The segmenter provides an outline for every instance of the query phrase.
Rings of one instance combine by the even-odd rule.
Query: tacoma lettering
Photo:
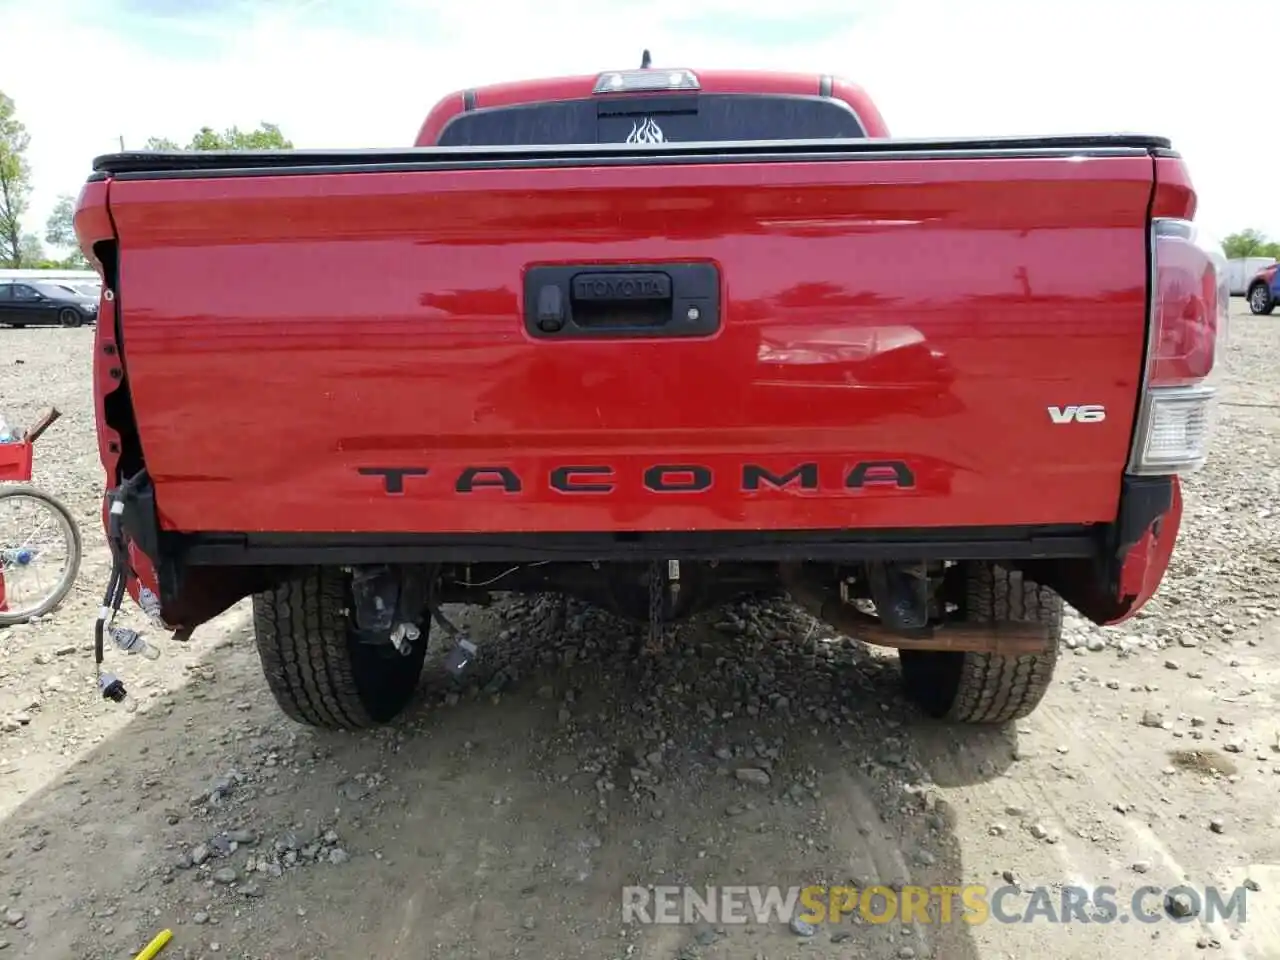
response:
[[[906,464],[900,461],[869,461],[856,464],[846,476],[845,486],[849,488],[859,488],[871,485],[890,485],[902,488],[914,487],[915,483],[914,476]]]
[[[550,486],[555,490],[565,493],[606,493],[614,490],[613,471],[612,467],[597,465],[557,467],[550,472]],[[590,481],[587,477],[597,477],[596,481]]]
[[[784,468],[746,462],[740,469],[737,488],[745,493],[766,490],[818,491],[822,489],[819,463],[803,462]],[[710,489],[715,483],[715,471],[708,465],[681,463],[677,464],[657,464],[647,467],[638,479],[645,489],[657,493],[699,493]],[[609,494],[618,488],[618,472],[615,467],[599,464],[571,465],[554,466],[547,472],[547,484],[550,489],[566,495]],[[915,474],[904,461],[894,460],[859,461],[848,467],[838,481],[844,490],[858,490],[870,487],[910,489],[916,486]],[[454,492],[467,495],[486,490],[500,490],[509,494],[523,492],[526,482],[512,467],[497,465],[478,465],[461,468],[453,479]],[[401,495],[406,492],[406,478],[425,478],[431,475],[431,467],[379,467],[357,467],[359,475],[381,478],[384,494]]]
[[[699,492],[711,488],[713,481],[712,471],[708,467],[697,465],[656,465],[646,470],[644,476],[644,484],[647,489],[656,492]]]
[[[762,482],[766,483],[771,487],[780,489],[798,481],[798,488],[804,490],[816,490],[819,486],[819,474],[818,465],[813,463],[804,463],[785,473],[775,474],[759,465],[747,464],[743,467],[742,489],[746,491],[759,490]]]
[[[404,478],[408,476],[426,476],[429,472],[427,468],[411,467],[362,467],[357,469],[361,475],[372,476],[381,476],[383,480],[384,492],[390,495],[403,494],[404,490]]]
[[[500,488],[509,493],[519,493],[522,488],[521,480],[513,471],[506,467],[468,467],[463,470],[457,480],[455,488],[457,493],[470,493],[477,488]]]

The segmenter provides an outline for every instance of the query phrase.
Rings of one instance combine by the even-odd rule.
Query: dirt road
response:
[[[429,665],[418,704],[402,724],[364,736],[315,733],[284,720],[262,682],[244,607],[231,611],[183,646],[150,634],[165,650],[160,661],[114,658],[132,693],[126,707],[104,704],[93,685],[90,627],[108,562],[97,523],[101,477],[93,439],[88,330],[0,330],[0,405],[20,423],[50,401],[68,414],[47,436],[37,457],[37,481],[70,504],[84,525],[87,555],[73,598],[46,621],[0,632],[0,958],[131,958],[158,929],[175,932],[163,958],[799,958],[1194,957],[1207,950],[1232,958],[1280,958],[1280,352],[1280,318],[1235,318],[1222,430],[1213,461],[1189,483],[1186,518],[1173,570],[1157,599],[1136,621],[1104,633],[1072,620],[1056,686],[1036,716],[1006,730],[954,730],[925,721],[899,698],[896,659],[845,641],[780,601],[754,601],[684,629],[678,650],[659,662],[628,662],[628,628],[593,610],[547,598],[463,612],[483,646],[475,671],[460,688]],[[623,924],[624,885],[1005,884],[1022,885],[1002,906],[1005,916],[1026,912],[1038,884],[1048,887],[1058,914],[1062,889],[1115,887],[1120,916],[1114,923],[874,923],[861,916],[797,931],[784,922]],[[1172,886],[1233,888],[1248,882],[1246,921],[1211,922],[1194,901],[1162,902]],[[1147,884],[1158,923],[1129,917],[1130,897]]]

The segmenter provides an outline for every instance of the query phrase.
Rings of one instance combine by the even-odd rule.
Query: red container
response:
[[[13,443],[0,443],[0,482],[28,482],[32,479],[33,456],[33,445],[29,442],[24,441]]]
[[[20,442],[0,443],[0,482],[28,482],[32,479],[33,459],[33,444],[27,441]],[[0,570],[0,612],[7,611],[3,573]]]

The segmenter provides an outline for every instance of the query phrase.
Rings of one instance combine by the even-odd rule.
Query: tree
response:
[[[1280,259],[1280,242],[1269,241],[1265,234],[1252,228],[1228,235],[1222,242],[1227,258],[1262,257],[1271,257]]]
[[[180,147],[172,138],[152,137],[145,143],[146,150],[169,151],[229,151],[284,150],[294,149],[293,143],[286,139],[277,125],[263,122],[255,130],[243,131],[234,126],[220,132],[204,126],[192,138],[186,147]]]
[[[74,228],[74,199],[69,195],[60,195],[46,222],[45,241],[52,246],[62,248],[70,248],[72,252],[58,265],[62,269],[86,269],[90,266],[80,250]]]
[[[17,259],[21,268],[30,269],[42,269],[56,266],[56,262],[48,258],[39,238],[35,234],[28,233],[21,235],[19,245],[20,254]]]
[[[15,268],[24,267],[24,241],[21,221],[27,210],[31,191],[30,170],[25,155],[30,139],[25,127],[16,117],[16,106],[12,99],[0,91],[0,264]]]
[[[45,242],[60,247],[76,246],[77,240],[74,230],[74,199],[69,195],[60,195],[46,222]]]

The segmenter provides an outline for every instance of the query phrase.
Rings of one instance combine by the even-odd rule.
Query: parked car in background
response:
[[[1228,259],[1227,274],[1231,296],[1246,296],[1252,280],[1261,270],[1276,263],[1277,259],[1273,257],[1252,256]]]
[[[101,294],[101,287],[97,284],[92,284],[78,283],[67,281],[58,281],[56,285],[75,295],[89,297],[96,301],[100,300]]]
[[[52,282],[25,282],[0,280],[0,326],[21,327],[39,325],[58,325],[66,327],[76,327],[96,321],[99,297],[81,292],[74,287]]]
[[[1280,263],[1273,263],[1257,273],[1250,282],[1247,293],[1248,302],[1252,313],[1258,315],[1268,315],[1272,313],[1280,297]]]

